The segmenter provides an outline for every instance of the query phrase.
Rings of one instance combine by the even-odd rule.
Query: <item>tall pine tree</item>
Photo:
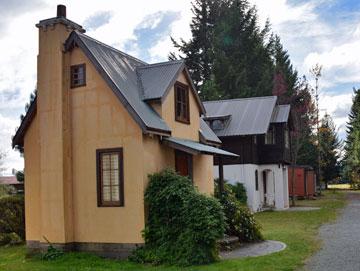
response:
[[[339,176],[339,165],[338,161],[339,157],[339,152],[341,145],[341,143],[338,138],[335,125],[331,117],[327,114],[321,119],[321,124],[319,129],[320,141],[320,166],[322,174],[322,177],[326,185],[326,189],[329,181],[333,180]]]
[[[354,186],[360,187],[360,89],[354,89],[353,103],[351,109],[349,116],[349,120],[347,124],[347,137],[345,141],[345,146],[344,148],[345,152],[343,162],[344,168],[343,177],[351,180]]]

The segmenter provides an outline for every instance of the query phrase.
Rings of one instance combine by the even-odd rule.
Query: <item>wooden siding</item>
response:
[[[290,149],[285,147],[285,142],[284,135],[287,124],[283,123],[281,124],[272,124],[275,128],[275,135],[276,137],[274,145],[265,145],[265,135],[257,135],[256,143],[255,145],[254,139],[254,135],[243,136],[225,137],[221,137],[222,145],[222,149],[238,154],[240,157],[236,158],[228,157],[223,157],[223,165],[236,164],[274,164],[283,163],[288,164],[291,162],[290,155]],[[215,158],[215,165],[218,165],[218,160]]]

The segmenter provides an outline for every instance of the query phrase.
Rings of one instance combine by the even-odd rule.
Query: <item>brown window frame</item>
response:
[[[98,207],[123,207],[124,205],[124,180],[123,157],[123,148],[109,148],[105,149],[97,149],[96,152],[96,163],[97,185],[97,203]],[[114,153],[118,154],[118,158],[119,166],[118,164],[119,178],[119,201],[106,201],[104,202],[102,198],[102,193],[103,189],[102,180],[101,158],[103,154],[114,154]]]
[[[175,99],[174,97],[175,105],[175,120],[182,123],[186,124],[190,124],[190,117],[189,98],[189,86],[179,82],[174,83],[175,94],[174,92]],[[184,97],[185,101],[182,101],[178,100],[178,93],[180,90],[184,91]],[[185,108],[180,109],[180,115],[177,114],[179,104],[181,105],[179,106],[184,106]]]
[[[73,65],[70,68],[70,86],[71,88],[75,88],[79,87],[86,86],[86,66],[84,62],[83,64]],[[73,77],[75,73],[75,69],[79,69],[77,68],[82,67],[83,69],[83,76],[84,76],[83,81],[84,82],[80,83],[75,84],[74,80],[75,80]]]

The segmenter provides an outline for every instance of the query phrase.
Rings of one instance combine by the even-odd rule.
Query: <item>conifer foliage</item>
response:
[[[360,89],[354,89],[354,93],[353,102],[349,116],[349,120],[347,124],[347,136],[344,149],[345,153],[343,162],[344,166],[344,178],[350,179],[355,187],[360,188],[360,126]]]

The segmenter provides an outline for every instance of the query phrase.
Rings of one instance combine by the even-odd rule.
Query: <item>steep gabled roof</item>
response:
[[[144,132],[149,132],[156,131],[167,134],[171,133],[170,129],[165,122],[143,99],[136,70],[137,67],[146,65],[146,63],[124,53],[74,30],[66,41],[65,46],[66,50],[71,50],[75,44],[81,48],[93,64],[99,73],[135,120],[140,126]]]
[[[290,113],[290,105],[277,105],[274,110],[271,119],[271,123],[284,123],[288,122],[289,117]]]
[[[265,134],[267,132],[277,99],[277,96],[267,96],[265,97],[260,97],[237,99],[203,102],[207,113],[206,117],[214,119],[217,116],[232,116],[226,122],[226,124],[223,129],[217,130],[215,132],[218,137],[229,136]]]
[[[205,114],[205,109],[198,95],[195,87],[192,81],[184,60],[177,60],[173,61],[169,61],[160,63],[149,64],[142,66],[137,66],[137,72],[140,82],[144,101],[156,100],[160,100],[163,102],[166,96],[170,89],[174,84],[180,73],[184,72],[186,77],[189,82],[191,86],[191,90],[193,93],[200,110],[200,113]]]
[[[98,41],[82,33],[83,31],[73,30],[65,43],[65,50],[70,51],[76,46],[80,48],[93,64],[97,71],[109,86],[129,113],[141,128],[144,133],[155,133],[163,135],[171,135],[171,130],[165,122],[151,106],[147,102],[148,100],[159,99],[163,100],[166,95],[180,73],[183,72],[191,85],[191,89],[198,104],[200,109],[200,113],[205,114],[205,109],[197,93],[183,60],[166,62],[162,63],[149,64]],[[36,113],[36,99],[32,104],[15,135],[12,142],[13,147],[18,146],[23,146],[23,138],[27,129]]]
[[[137,72],[139,76],[141,82],[143,93],[143,99],[146,100],[161,99],[164,95],[167,90],[173,84],[181,70],[184,68],[184,60],[172,61],[141,66],[137,68]]]

